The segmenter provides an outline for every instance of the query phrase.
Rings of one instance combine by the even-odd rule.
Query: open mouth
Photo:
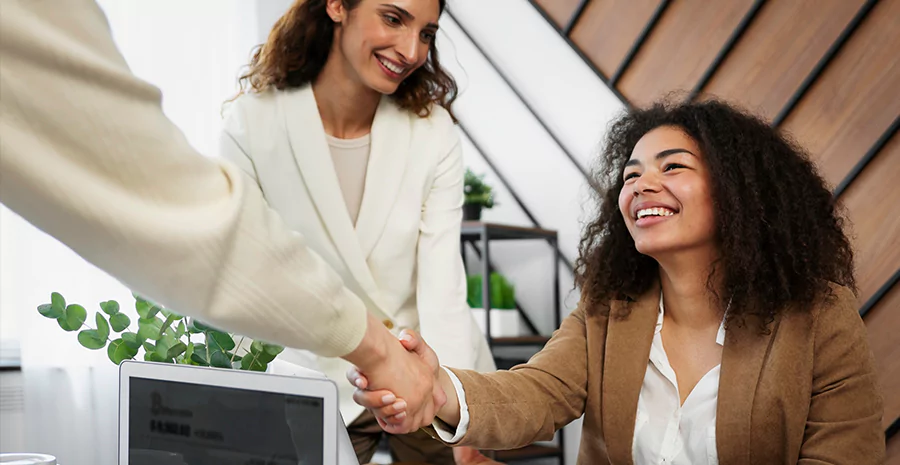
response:
[[[402,77],[408,68],[403,66],[391,60],[389,60],[376,54],[375,56],[382,68],[382,70],[392,78],[396,79]]]
[[[643,208],[636,211],[635,218],[635,225],[639,227],[648,227],[667,220],[678,213],[671,209],[664,207],[653,207],[651,208]]]
[[[636,219],[640,220],[641,219],[649,217],[666,217],[674,215],[676,212],[670,209],[663,207],[655,207],[653,208],[646,208],[638,210],[636,214]]]

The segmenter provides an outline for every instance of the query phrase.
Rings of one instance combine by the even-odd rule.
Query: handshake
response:
[[[441,368],[437,355],[414,331],[404,330],[400,336],[400,345],[395,344],[388,356],[382,358],[381,363],[370,364],[368,368],[362,369],[355,366],[348,370],[346,379],[358,389],[354,394],[354,401],[371,411],[374,415],[382,429],[391,434],[407,434],[432,424],[436,416],[448,425],[455,428],[459,422],[459,402],[449,375]]]

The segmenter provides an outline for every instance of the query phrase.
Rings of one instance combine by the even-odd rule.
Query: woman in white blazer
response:
[[[344,280],[345,285],[359,296],[387,328],[398,334],[404,328],[418,329],[447,364],[488,372],[495,369],[491,353],[466,303],[466,281],[459,248],[464,171],[460,143],[451,110],[457,88],[452,78],[441,68],[433,41],[445,0],[299,0],[277,21],[266,42],[256,50],[246,73],[241,77],[242,93],[227,106],[220,154],[238,165],[257,182],[270,204]],[[314,358],[311,354],[285,353],[279,358],[321,370],[338,383],[341,396],[341,411],[362,464],[369,461],[383,433],[373,417],[352,401],[352,387],[344,380],[349,364],[338,358]],[[396,460],[453,464],[453,452],[422,433],[389,438]],[[297,311],[303,311],[304,302],[297,302]],[[277,371],[291,372],[282,363]]]

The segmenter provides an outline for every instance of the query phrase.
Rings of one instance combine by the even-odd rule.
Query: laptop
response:
[[[127,361],[120,365],[119,430],[119,465],[339,465],[359,465],[339,413],[337,386],[320,373],[308,369],[300,376],[282,376],[265,373],[171,364]]]

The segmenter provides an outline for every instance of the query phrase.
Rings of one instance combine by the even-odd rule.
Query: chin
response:
[[[384,95],[391,95],[395,93],[399,87],[399,83],[394,82],[386,79],[378,79],[376,80],[369,80],[366,82],[367,88],[368,87],[374,91]]]

